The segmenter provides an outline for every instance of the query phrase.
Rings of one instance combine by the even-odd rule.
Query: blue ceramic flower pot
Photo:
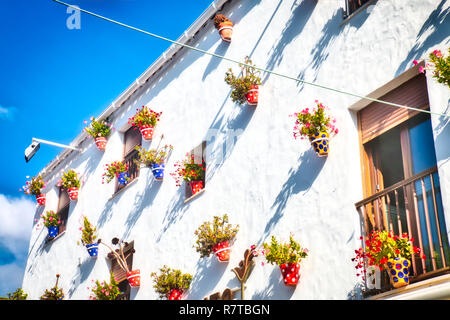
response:
[[[119,184],[124,185],[128,184],[129,174],[125,172],[121,172],[118,177],[118,180]]]
[[[153,164],[151,168],[154,176],[156,180],[163,180],[164,176],[164,171],[165,165],[163,164]]]
[[[98,243],[92,243],[94,244],[90,244],[86,245],[87,250],[90,256],[93,257],[97,257],[98,255]]]
[[[48,236],[51,238],[53,238],[57,236],[58,234],[59,227],[57,226],[51,226],[49,227],[48,228]]]

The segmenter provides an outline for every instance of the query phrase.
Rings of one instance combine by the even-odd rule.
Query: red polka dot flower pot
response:
[[[159,121],[162,112],[157,112],[151,109],[146,106],[142,106],[140,109],[136,109],[135,115],[129,118],[128,123],[134,127],[135,129],[139,129],[141,133],[144,140],[151,140],[153,136],[154,129]]]
[[[192,275],[188,273],[184,273],[180,270],[171,268],[165,265],[159,269],[159,273],[154,272],[150,273],[153,280],[155,291],[159,294],[160,298],[164,299],[173,300],[181,300],[184,292],[189,289],[192,279]]]
[[[183,292],[182,290],[178,289],[172,289],[169,294],[168,300],[181,300]]]
[[[68,193],[71,200],[77,200],[78,198],[79,189],[76,187],[72,187],[68,188]]]
[[[213,246],[212,250],[216,256],[219,262],[228,262],[230,258],[230,251],[231,251],[229,242],[227,241],[222,241],[224,242],[217,243],[217,244]]]
[[[280,270],[282,274],[284,283],[287,286],[296,286],[298,283],[300,276],[299,274],[300,270],[300,264],[298,263],[285,263],[280,265]]]
[[[153,136],[154,129],[153,127],[148,125],[144,125],[139,128],[143,138],[148,141],[148,140],[152,140]]]
[[[247,102],[249,105],[256,106],[258,103],[259,90],[259,86],[257,85],[252,85],[251,88],[246,95]]]
[[[105,120],[97,120],[93,117],[90,118],[91,122],[89,126],[85,127],[84,131],[90,135],[94,140],[97,147],[100,151],[104,151],[106,147],[107,139],[107,137],[111,134],[112,128],[111,129],[111,124]],[[87,122],[85,119],[84,123],[87,124]]]
[[[203,189],[203,181],[192,181],[188,183],[191,189],[193,195],[197,194],[199,192]]]
[[[103,151],[106,149],[107,139],[104,137],[96,137],[95,140],[96,145],[98,149],[98,150]]]
[[[135,270],[127,272],[127,278],[131,287],[139,287],[141,278],[140,275],[140,270],[138,269]]]
[[[45,206],[46,202],[46,195],[44,194],[38,194],[40,195],[36,195],[36,200],[39,206]]]

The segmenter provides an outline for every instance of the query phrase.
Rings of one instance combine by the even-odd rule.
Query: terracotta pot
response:
[[[309,137],[311,144],[318,156],[322,157],[323,156],[327,156],[329,151],[329,136],[327,132],[321,132],[313,135]]]
[[[71,200],[76,200],[78,199],[78,195],[79,189],[76,187],[72,187],[67,189],[68,193]]]
[[[411,263],[408,259],[401,257],[397,257],[392,259],[389,259],[386,265],[386,269],[389,275],[391,283],[394,288],[399,288],[405,286],[409,284],[410,269]]]
[[[226,21],[219,24],[218,29],[220,35],[223,41],[230,42],[231,42],[231,39],[233,31],[233,23],[230,21]]]
[[[296,286],[298,282],[300,277],[299,274],[300,268],[300,264],[298,263],[286,263],[280,265],[280,269],[284,280],[284,284],[287,286]]]
[[[183,293],[183,291],[179,289],[172,289],[169,294],[169,295],[168,299],[171,300],[181,300],[181,297]]]
[[[140,270],[138,269],[126,273],[127,277],[127,278],[131,287],[139,287],[140,285]]]
[[[44,194],[40,194],[35,196],[37,197],[36,198],[38,205],[43,206],[45,206],[46,200],[46,195]]]
[[[154,127],[147,125],[145,125],[139,128],[144,139],[145,140],[151,140],[153,136],[154,128]]]
[[[194,195],[203,189],[203,181],[193,181],[189,182],[190,188],[191,186],[192,194]]]
[[[107,139],[104,137],[97,137],[96,136],[95,141],[97,147],[100,151],[104,151],[106,147]]]
[[[257,85],[252,85],[250,90],[249,91],[246,95],[247,101],[249,105],[257,105],[258,101],[259,90],[259,86]]]
[[[223,241],[214,245],[212,249],[216,256],[220,262],[228,262],[230,257],[230,250],[231,252],[230,246],[228,241]]]

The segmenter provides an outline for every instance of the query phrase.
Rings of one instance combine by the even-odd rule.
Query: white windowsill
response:
[[[184,205],[185,204],[200,196],[200,195],[204,193],[205,189],[204,187],[202,190],[201,190],[195,194],[191,196],[184,201]]]

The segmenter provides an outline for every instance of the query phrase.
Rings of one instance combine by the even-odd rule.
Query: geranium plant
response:
[[[62,174],[59,184],[62,188],[66,189],[69,194],[70,198],[70,199],[75,200],[78,198],[78,191],[80,187],[81,183],[81,180],[79,175],[75,170],[71,169]]]
[[[44,188],[46,187],[46,185],[43,179],[39,174],[38,176],[30,178],[32,179],[28,181],[26,181],[26,183],[23,187],[19,189],[19,191],[23,191],[25,194],[30,195],[30,194],[35,196],[38,203],[40,205],[44,206],[45,204],[45,194],[42,193]],[[29,175],[25,178],[29,179]]]
[[[117,300],[118,297],[123,294],[118,287],[118,283],[115,279],[113,274],[111,271],[110,276],[110,282],[108,283],[105,281],[100,282],[99,280],[96,280],[92,288],[88,288],[91,292],[89,298],[91,300]]]
[[[60,275],[56,273],[56,277],[57,279],[54,287],[49,290],[47,288],[44,293],[40,298],[40,300],[62,300],[64,297],[64,293],[62,288],[58,288],[58,283]]]
[[[107,183],[111,182],[113,179],[123,177],[127,182],[129,179],[129,177],[125,175],[129,169],[127,164],[122,161],[114,161],[110,163],[105,165],[105,171],[102,176],[102,183],[104,183],[106,178]]]
[[[49,228],[50,227],[57,227],[61,222],[57,213],[56,213],[52,210],[48,210],[50,211],[46,211],[45,214],[43,214],[40,216],[45,227]]]
[[[429,55],[429,59],[430,63],[427,63],[425,67],[420,67],[419,70],[420,72],[425,73],[425,70],[429,70],[432,72],[433,76],[437,81],[437,82],[445,84],[450,88],[450,46],[448,49],[448,54],[446,58],[439,49],[433,50]],[[418,62],[416,59],[412,62],[417,66]]]
[[[148,150],[141,146],[136,146],[135,148],[138,152],[138,159],[135,160],[135,162],[150,167],[156,164],[164,164],[168,156],[170,151],[174,149],[172,145],[165,145],[165,146],[159,149],[150,149]]]
[[[253,90],[257,90],[259,85],[261,84],[260,72],[254,66],[248,56],[245,59],[245,64],[239,64],[241,71],[241,75],[235,76],[231,67],[226,73],[225,78],[225,82],[232,87],[231,97],[232,101],[241,104],[245,103],[246,101],[252,104],[257,104],[257,94],[249,97],[249,93]]]
[[[214,216],[213,221],[204,222],[194,233],[197,237],[195,248],[197,252],[199,252],[201,257],[209,257],[211,253],[215,253],[219,260],[220,261],[228,261],[229,259],[230,244],[234,239],[239,230],[239,225],[234,226],[234,225],[228,223],[229,219],[226,213],[222,217]]]
[[[139,129],[145,140],[149,140],[152,139],[153,133],[153,129],[157,124],[160,119],[162,112],[158,112],[154,111],[146,106],[142,106],[142,109],[136,109],[136,113],[133,117],[129,118],[128,123],[132,125],[135,129]]]
[[[205,163],[202,159],[202,164],[195,161],[194,155],[190,155],[187,152],[186,158],[181,161],[179,161],[174,164],[175,168],[175,172],[171,173],[175,180],[177,186],[180,186],[183,180],[187,182],[200,181],[204,179],[205,172],[206,168]]]
[[[105,120],[98,121],[93,117],[90,118],[91,122],[90,125],[84,129],[91,137],[95,138],[102,137],[106,138],[110,135],[112,130],[111,125],[112,124]],[[87,121],[84,121],[85,124],[87,124]]]
[[[172,269],[165,265],[160,269],[159,274],[152,272],[151,277],[153,278],[154,286],[153,286],[156,290],[156,291],[160,296],[160,298],[166,298],[170,300],[180,300],[183,292],[189,289],[192,279],[192,275],[187,273],[182,273],[182,271],[176,269]]]

